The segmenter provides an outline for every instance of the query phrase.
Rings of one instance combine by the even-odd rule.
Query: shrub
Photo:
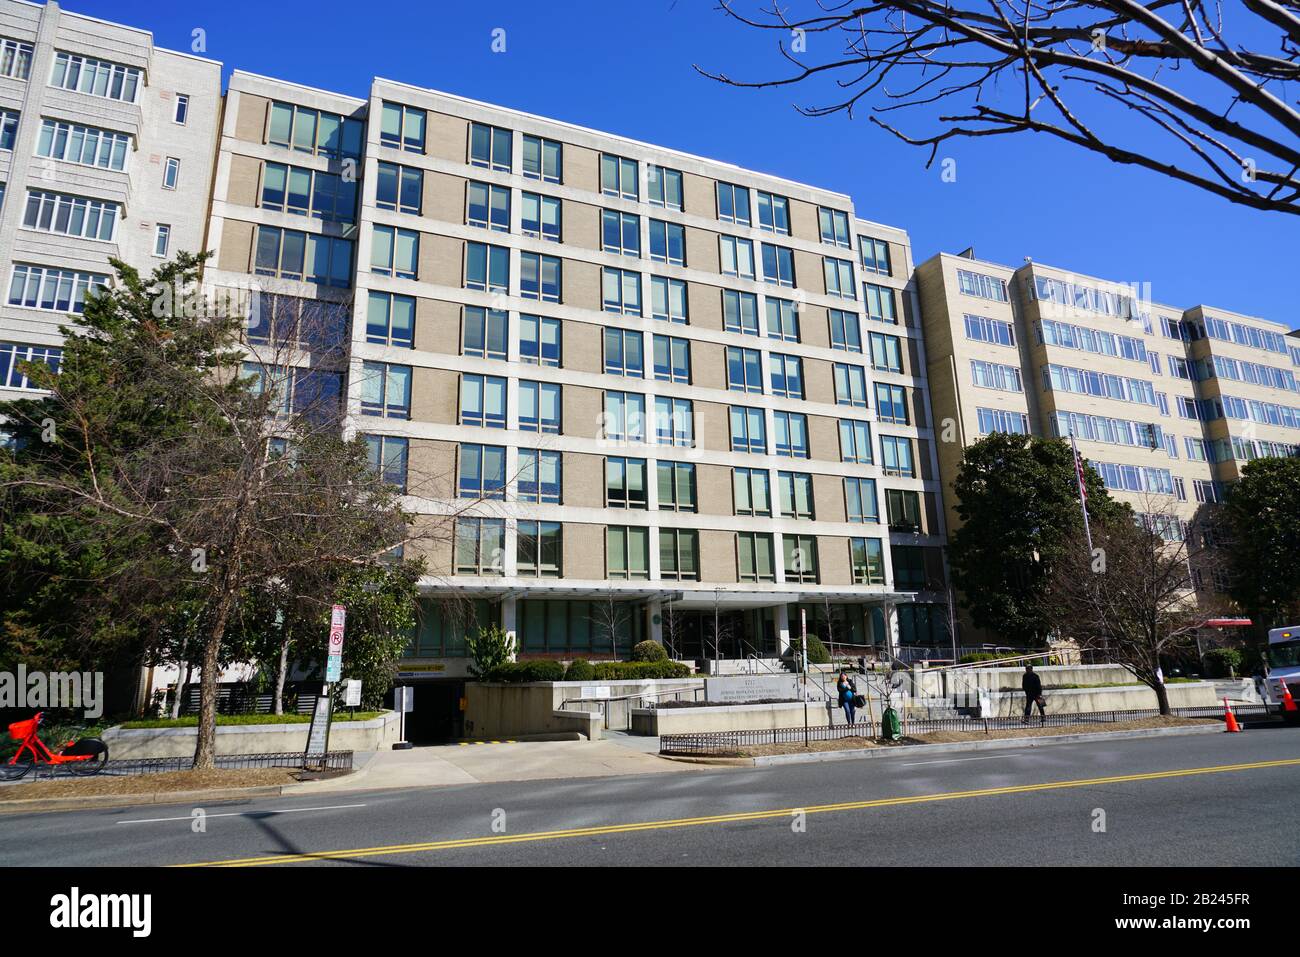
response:
[[[664,660],[647,662],[599,662],[592,666],[594,680],[626,680],[689,677],[691,672],[689,666],[680,662]]]
[[[1240,650],[1228,648],[1215,648],[1206,652],[1204,656],[1204,665],[1210,677],[1225,678],[1235,674],[1240,674],[1242,670],[1243,656]]]
[[[637,662],[651,662],[667,660],[667,653],[661,644],[653,640],[646,640],[636,644],[632,650],[632,661]]]
[[[484,675],[484,680],[511,683],[539,682],[564,680],[565,670],[561,662],[552,660],[533,660],[535,661],[505,662]]]
[[[503,665],[508,664],[515,647],[513,639],[500,626],[493,625],[467,634],[465,642],[467,654],[474,662],[468,666],[472,676],[485,679]]]
[[[595,675],[594,669],[590,662],[584,659],[576,659],[570,663],[566,671],[564,680],[569,681],[585,681],[593,679]]]
[[[1004,656],[996,653],[986,652],[978,652],[964,655],[960,657],[959,663],[964,664],[996,660]]]
[[[810,664],[827,664],[831,663],[831,657],[824,644],[818,636],[814,634],[808,636],[808,660]],[[801,660],[802,652],[801,639],[796,638],[791,641],[790,650],[795,661]]]

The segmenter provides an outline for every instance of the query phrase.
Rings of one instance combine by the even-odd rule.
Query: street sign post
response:
[[[402,750],[409,749],[413,746],[406,740],[405,729],[405,717],[407,713],[413,710],[413,686],[398,686],[394,689],[394,710],[399,713],[399,730],[400,740],[392,745],[393,750]]]
[[[806,609],[800,609],[801,647],[801,663],[803,678],[803,688],[805,731],[805,748],[809,747],[809,738],[808,691],[807,687],[808,675],[808,647],[806,621]]]

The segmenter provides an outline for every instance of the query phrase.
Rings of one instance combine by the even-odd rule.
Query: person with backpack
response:
[[[855,722],[856,701],[857,689],[853,680],[846,671],[840,671],[837,681],[837,690],[839,701],[845,713],[848,725],[853,726]]]
[[[1042,685],[1040,677],[1034,672],[1032,664],[1026,664],[1025,672],[1022,678],[1022,689],[1026,697],[1026,701],[1024,709],[1024,722],[1028,723],[1035,703],[1039,710],[1041,722],[1045,723],[1045,702],[1042,692]]]

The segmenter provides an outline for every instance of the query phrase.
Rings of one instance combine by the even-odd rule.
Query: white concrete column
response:
[[[790,651],[791,637],[791,625],[789,618],[788,605],[783,603],[776,607],[774,617],[777,642],[777,656],[783,656]]]
[[[894,602],[886,602],[883,606],[886,649],[890,655],[897,656],[899,643],[899,636],[897,606]]]
[[[507,597],[501,601],[501,614],[502,630],[514,641],[515,654],[511,655],[511,660],[516,660],[519,647],[519,637],[517,631],[517,599],[513,597]]]
[[[646,618],[645,632],[647,639],[655,641],[663,646],[663,631],[662,612],[663,606],[661,601],[656,600],[645,603]]]

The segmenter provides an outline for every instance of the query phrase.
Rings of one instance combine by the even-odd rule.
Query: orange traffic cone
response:
[[[1297,705],[1291,693],[1287,684],[1284,679],[1282,682],[1283,706],[1285,712],[1295,712],[1298,710]]]
[[[1226,732],[1231,733],[1238,733],[1243,730],[1238,723],[1225,697],[1223,700],[1225,709]]]

